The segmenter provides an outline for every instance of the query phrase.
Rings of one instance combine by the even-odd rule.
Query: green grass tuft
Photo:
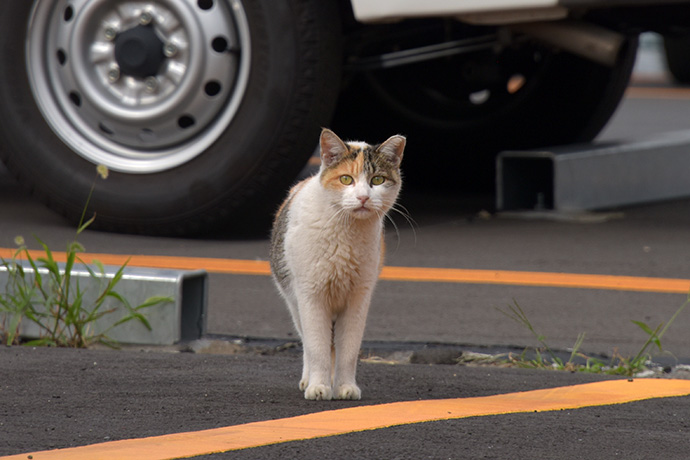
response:
[[[528,348],[520,355],[509,354],[504,363],[519,367],[564,370],[574,372],[585,372],[632,377],[637,374],[648,369],[651,359],[650,348],[656,347],[660,352],[664,352],[661,340],[670,326],[678,316],[690,303],[690,294],[686,300],[665,324],[660,324],[654,329],[645,323],[638,321],[631,321],[636,325],[646,334],[647,339],[634,357],[624,357],[615,350],[611,359],[607,362],[601,359],[588,356],[580,351],[585,338],[585,332],[579,334],[573,347],[570,357],[567,361],[563,361],[548,344],[544,335],[537,332],[524,311],[516,301],[505,310],[498,308],[501,313],[525,327],[534,335],[540,346],[532,349],[534,357],[528,357]],[[584,364],[576,363],[576,358],[584,359]]]

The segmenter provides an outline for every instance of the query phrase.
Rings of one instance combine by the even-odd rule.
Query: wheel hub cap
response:
[[[163,49],[164,43],[158,38],[152,26],[139,25],[118,35],[115,41],[114,53],[116,61],[122,73],[131,76],[141,78],[149,77],[158,74],[165,59]]]
[[[223,134],[233,119],[242,100],[249,76],[250,42],[248,23],[240,0],[150,0],[43,0],[35,2],[28,29],[27,69],[34,97],[47,122],[62,141],[78,154],[93,163],[106,165],[113,170],[130,173],[153,173],[175,168],[199,156]]]

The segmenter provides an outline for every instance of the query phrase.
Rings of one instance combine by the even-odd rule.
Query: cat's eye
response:
[[[371,183],[372,185],[376,186],[380,185],[384,183],[386,179],[382,176],[374,176],[373,178],[372,176]]]
[[[344,175],[340,176],[340,182],[344,185],[348,186],[352,184],[354,181],[354,180],[351,176],[347,175]]]

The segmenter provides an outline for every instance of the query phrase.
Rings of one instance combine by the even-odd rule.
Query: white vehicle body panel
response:
[[[507,17],[513,11],[516,15],[517,22],[523,22],[518,18],[524,15],[525,10],[546,11],[553,9],[560,10],[558,0],[423,0],[351,0],[355,18],[361,22],[377,22],[397,20],[406,18],[417,17],[446,16],[463,16],[468,15],[477,16],[484,13],[500,12],[505,21],[511,22]]]

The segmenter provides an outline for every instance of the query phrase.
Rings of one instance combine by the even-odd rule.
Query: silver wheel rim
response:
[[[250,40],[246,17],[240,0],[162,0],[140,1],[116,0],[37,0],[31,15],[26,46],[28,74],[33,95],[45,119],[57,136],[75,152],[94,164],[103,164],[114,170],[127,173],[153,173],[175,168],[200,155],[218,139],[231,123],[244,94],[249,74]],[[140,53],[124,40],[136,28],[142,29],[157,55],[159,46],[162,59],[154,72],[124,66],[128,62],[140,62]],[[117,57],[115,48],[127,49],[126,60]]]

